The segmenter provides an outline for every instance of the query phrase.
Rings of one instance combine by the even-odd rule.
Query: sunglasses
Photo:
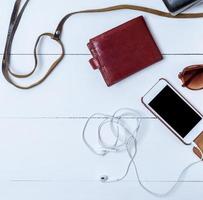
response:
[[[187,67],[180,73],[179,74],[179,80],[180,78],[183,84],[183,87],[187,87],[189,89],[194,90],[198,90],[203,89],[203,65],[193,65],[188,67]]]

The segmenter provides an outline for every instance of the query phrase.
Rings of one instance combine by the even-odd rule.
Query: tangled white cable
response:
[[[161,197],[169,195],[175,188],[178,184],[183,176],[190,168],[203,160],[203,154],[200,148],[194,143],[192,145],[198,149],[201,154],[201,159],[189,165],[183,169],[174,185],[165,193],[157,193],[152,191],[145,186],[141,180],[139,174],[137,166],[135,162],[135,159],[137,152],[138,136],[141,123],[141,115],[136,110],[129,108],[124,108],[116,111],[112,116],[107,114],[97,113],[89,117],[83,129],[82,136],[84,142],[89,149],[95,154],[99,156],[104,156],[110,153],[115,152],[115,153],[120,152],[126,151],[128,153],[130,160],[124,175],[117,179],[113,180],[109,180],[109,177],[106,175],[102,176],[100,180],[104,183],[108,183],[117,182],[123,180],[128,174],[131,166],[134,166],[135,171],[138,181],[138,182],[143,189],[154,196]],[[103,119],[99,126],[97,131],[99,144],[102,150],[98,151],[87,141],[86,135],[86,131],[89,124],[92,119]],[[102,130],[105,125],[109,125],[111,132],[110,132],[115,139],[112,145],[110,145],[104,141],[102,134]],[[136,128],[133,130],[130,129],[129,125],[125,120],[130,119],[136,120]]]

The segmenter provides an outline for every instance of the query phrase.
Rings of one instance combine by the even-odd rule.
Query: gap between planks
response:
[[[163,56],[203,56],[203,53],[162,53]],[[68,56],[91,56],[91,54],[87,53],[68,53],[64,55]],[[35,54],[29,53],[24,53],[20,54],[14,53],[9,55],[14,56],[32,56]],[[50,54],[38,54],[36,55],[43,56],[53,56],[62,55],[60,54],[56,54],[52,53],[54,54],[48,53]],[[0,56],[3,56],[3,53],[0,53]]]
[[[62,182],[66,183],[69,182],[90,182],[97,183],[100,181],[96,180],[67,180],[51,179],[48,180],[44,179],[45,180],[41,179],[37,179],[39,180],[33,179],[10,179],[12,180],[8,180],[6,181],[15,182],[41,182],[41,183]],[[168,180],[142,180],[143,183],[177,183],[175,182],[180,183],[203,183],[203,180],[194,180],[184,181]],[[121,182],[133,182],[138,183],[138,181],[136,180],[124,180]]]
[[[74,117],[0,117],[0,120],[8,119],[13,120],[67,120],[65,119],[70,120],[86,120],[90,118],[86,116],[76,116]],[[135,118],[131,117],[128,117],[123,119],[136,119],[151,120],[155,120],[158,118],[154,117],[133,117]],[[92,119],[107,119],[104,117],[92,117]]]

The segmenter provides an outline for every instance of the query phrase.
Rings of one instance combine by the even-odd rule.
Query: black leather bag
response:
[[[174,15],[176,15],[180,13],[190,7],[200,2],[202,0],[163,0],[163,1],[167,7],[170,12]]]

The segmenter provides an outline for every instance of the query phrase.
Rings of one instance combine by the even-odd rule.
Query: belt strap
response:
[[[20,10],[21,0],[16,0],[11,17],[10,22],[4,53],[3,57],[2,66],[2,71],[4,76],[7,81],[16,87],[22,89],[29,89],[34,87],[40,84],[47,79],[47,78],[63,59],[65,55],[65,49],[63,44],[61,40],[61,36],[65,22],[72,16],[77,14],[94,13],[98,13],[107,12],[126,9],[140,11],[152,14],[163,17],[170,18],[186,19],[191,18],[203,18],[203,13],[196,13],[180,14],[177,16],[173,16],[169,13],[150,8],[140,6],[132,5],[118,5],[104,8],[96,9],[91,9],[74,12],[68,14],[61,20],[56,29],[55,33],[43,33],[38,37],[34,47],[34,61],[35,61],[33,69],[30,73],[26,74],[17,74],[12,71],[10,65],[10,61],[12,45],[15,34],[18,27],[21,19],[26,8],[30,0],[26,0],[21,9]],[[42,37],[49,37],[53,40],[58,43],[61,48],[61,53],[59,57],[55,60],[46,73],[41,79],[28,86],[24,86],[17,84],[14,80],[14,78],[27,78],[34,74],[35,70],[37,69],[38,65],[37,51],[38,45]]]

